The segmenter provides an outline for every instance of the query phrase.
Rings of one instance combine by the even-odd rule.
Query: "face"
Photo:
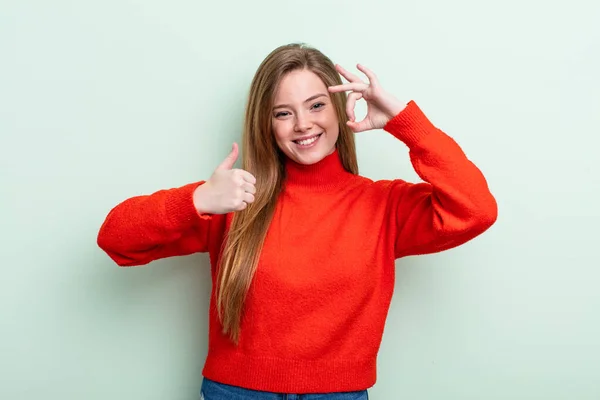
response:
[[[317,75],[308,70],[297,70],[289,73],[282,78],[275,96],[274,106],[272,110],[272,118],[274,135],[278,146],[288,158],[305,165],[316,163],[335,151],[335,146],[339,133],[339,121],[327,87]]]

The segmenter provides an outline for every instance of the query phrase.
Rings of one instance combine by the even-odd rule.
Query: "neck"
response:
[[[343,166],[337,149],[332,153],[316,163],[308,165],[298,163],[286,157],[285,166],[286,174],[285,183],[286,187],[300,187],[312,190],[326,190],[338,188],[344,184],[353,174],[345,170]]]

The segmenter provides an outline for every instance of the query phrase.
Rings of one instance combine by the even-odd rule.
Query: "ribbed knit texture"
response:
[[[481,172],[465,155],[455,141],[433,125],[413,101],[383,128],[407,145],[414,168],[424,182],[413,184],[399,179],[376,181],[351,174],[343,169],[337,151],[316,164],[307,166],[290,161],[286,162],[286,178],[245,305],[239,346],[235,347],[223,334],[216,314],[214,289],[211,297],[208,354],[202,375],[213,380],[250,389],[284,393],[321,393],[364,390],[376,382],[376,362],[395,281],[395,260],[405,256],[437,252],[460,245],[482,233],[495,222],[497,214],[496,203]],[[233,215],[198,215],[192,204],[192,192],[201,182],[128,199],[112,209],[99,233],[98,244],[120,266],[144,265],[155,259],[198,252],[210,252],[213,281],[222,241]]]

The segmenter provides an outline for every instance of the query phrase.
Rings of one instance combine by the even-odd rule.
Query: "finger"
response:
[[[367,119],[365,119],[359,122],[349,121],[348,120],[347,124],[352,130],[352,131],[356,133],[366,131],[371,129],[371,127]]]
[[[354,91],[361,92],[365,90],[369,87],[369,85],[364,83],[346,83],[348,84],[337,85],[328,87],[328,90],[333,93],[347,91]]]
[[[356,92],[354,92],[349,94],[347,98],[346,111],[348,117],[350,121],[355,121],[356,117],[355,116],[355,111],[356,102],[362,98],[362,93]]]
[[[225,170],[229,170],[233,168],[234,165],[237,160],[239,151],[238,152],[238,147],[237,143],[234,142],[232,146],[232,150],[222,163],[216,168],[218,169]]]
[[[362,79],[346,70],[341,65],[337,64],[336,65],[336,70],[345,78],[350,82],[359,83],[364,83]]]
[[[255,185],[257,181],[256,182],[256,178],[250,173],[244,170],[240,169],[239,172],[244,180],[244,181],[249,183],[253,185]]]
[[[241,211],[247,208],[248,204],[246,202],[242,202],[240,206],[238,207],[237,207],[236,211]]]
[[[254,194],[256,193],[256,189],[254,185],[250,183],[245,183],[242,185],[242,189],[247,193]]]
[[[244,193],[243,198],[243,202],[249,204],[254,202],[255,198],[253,194],[248,193]]]
[[[371,70],[364,66],[360,64],[357,64],[357,68],[366,75],[369,80],[370,84],[375,87],[379,85],[379,82],[377,77]]]

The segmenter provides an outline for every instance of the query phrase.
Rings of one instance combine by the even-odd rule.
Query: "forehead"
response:
[[[323,81],[314,73],[308,70],[295,70],[285,75],[281,80],[275,95],[275,102],[297,102],[301,103],[309,97],[320,92],[328,94],[327,88]]]

